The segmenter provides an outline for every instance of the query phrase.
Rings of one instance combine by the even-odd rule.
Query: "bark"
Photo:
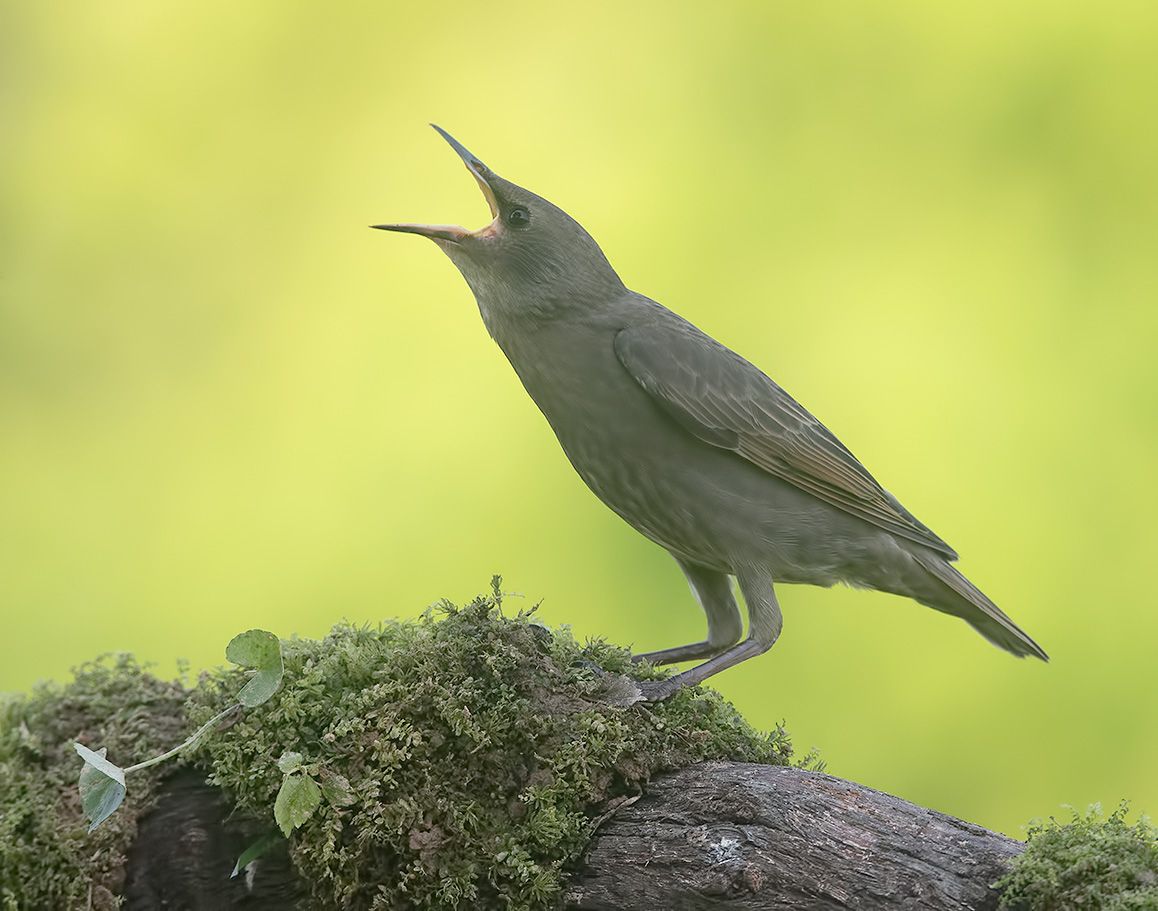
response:
[[[186,768],[168,778],[153,810],[141,819],[136,837],[129,853],[124,905],[130,911],[226,911],[237,907],[257,911],[288,911],[306,893],[290,864],[284,843],[251,867],[252,877],[243,873],[235,877],[230,875],[238,858],[269,826],[231,817],[231,806],[220,791],[204,782],[204,774]]]
[[[788,768],[729,763],[706,763],[655,779],[644,798],[614,818],[598,831],[583,867],[573,881],[567,901],[575,911],[655,911],[831,909],[996,909],[998,897],[990,884],[1005,871],[1008,860],[1025,848],[1021,843],[985,829],[835,777]]]
[[[718,762],[697,765],[654,779],[643,798],[622,808],[599,828],[566,893],[565,907],[573,911],[783,911],[790,909],[947,909],[977,911],[997,908],[998,895],[990,886],[1024,845],[1002,835],[832,776],[780,767]],[[244,876],[229,880],[231,867],[254,833],[229,817],[224,800],[192,772],[173,777],[156,809],[143,820],[130,858],[126,907],[131,911],[164,907],[184,909],[287,909],[302,894],[283,853],[260,860],[249,884]]]

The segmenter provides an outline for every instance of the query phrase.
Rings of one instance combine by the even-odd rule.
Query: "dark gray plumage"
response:
[[[642,655],[657,663],[708,659],[648,692],[654,700],[771,648],[783,625],[773,583],[846,584],[903,595],[967,621],[991,642],[1019,656],[1047,657],[1042,649],[950,564],[958,555],[887,492],[824,426],[760,370],[660,304],[627,289],[590,235],[560,208],[496,175],[448,134],[436,127],[462,158],[485,194],[495,220],[475,233],[456,226],[397,224],[374,227],[423,235],[435,241],[460,270],[475,295],[486,327],[551,425],[571,463],[593,492],[625,521],[675,556],[708,618],[708,637],[702,642]],[[729,577],[735,575],[749,611],[749,634],[745,640]]]

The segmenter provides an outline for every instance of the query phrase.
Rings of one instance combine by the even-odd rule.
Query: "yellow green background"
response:
[[[221,661],[224,642],[246,627],[317,636],[340,618],[411,617],[436,598],[469,599],[497,572],[550,622],[648,649],[698,639],[704,622],[674,562],[599,504],[582,485],[481,323],[467,286],[432,243],[366,229],[392,219],[485,223],[487,210],[467,172],[426,122],[440,122],[499,172],[563,205],[593,233],[630,286],[662,301],[756,362],[820,417],[907,506],[963,553],[962,568],[1053,654],[1051,665],[1011,659],[957,621],[885,594],[784,587],[785,634],[772,652],[714,681],[759,726],[784,718],[800,747],[819,746],[835,773],[1017,835],[1026,819],[1099,800],[1158,811],[1157,612],[1153,593],[1158,554],[1158,133],[1158,16],[1150,3],[947,3],[480,4],[233,2],[6,3],[0,15],[0,690],[20,690],[105,650],[131,650],[170,671],[179,656],[199,667]]]

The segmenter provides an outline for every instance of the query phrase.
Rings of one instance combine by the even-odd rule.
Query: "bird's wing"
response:
[[[666,320],[619,330],[614,341],[615,352],[625,369],[665,412],[689,432],[710,445],[734,451],[763,470],[843,510],[898,535],[929,547],[953,560],[957,556],[954,550],[914,517],[882,487],[830,431],[758,368],[684,321]]]

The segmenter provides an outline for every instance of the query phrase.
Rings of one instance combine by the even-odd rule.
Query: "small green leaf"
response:
[[[238,859],[231,873],[231,878],[235,877],[241,872],[247,869],[251,863],[266,853],[281,840],[281,836],[276,832],[269,832],[248,846]]]
[[[319,772],[321,792],[329,804],[336,807],[347,806],[355,802],[355,797],[349,782],[344,776],[323,767]]]
[[[84,762],[79,779],[79,790],[83,810],[90,823],[89,832],[93,831],[119,808],[126,794],[124,771],[105,758],[107,750],[103,748],[97,753],[78,743],[74,743],[74,748]]]
[[[280,640],[271,632],[258,629],[251,629],[234,637],[227,646],[226,657],[230,662],[256,670],[254,675],[238,694],[238,700],[247,707],[255,707],[266,701],[279,689],[284,671]]]
[[[288,774],[297,770],[301,767],[303,758],[302,753],[291,751],[286,751],[279,759],[277,763],[279,769],[284,773]]]
[[[275,819],[283,834],[288,837],[292,830],[304,824],[315,811],[321,800],[321,792],[317,783],[309,775],[295,773],[286,776],[276,798],[274,810]]]

